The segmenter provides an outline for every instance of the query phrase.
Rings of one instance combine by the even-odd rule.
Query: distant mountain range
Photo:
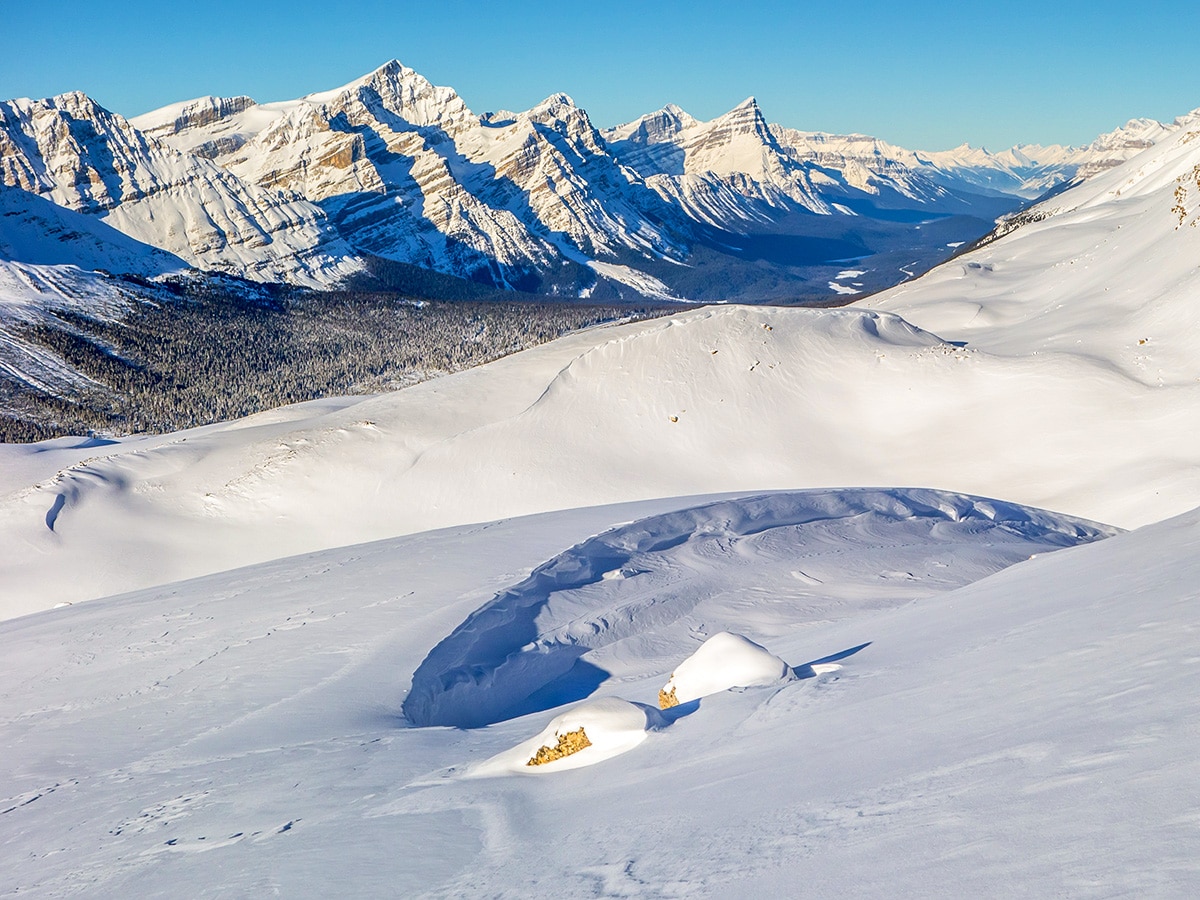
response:
[[[1138,119],[1082,148],[1023,146],[997,153],[966,147],[931,153],[906,150],[869,137],[798,131],[769,123],[753,98],[714,120],[702,123],[674,105],[604,132],[566,94],[556,94],[526,112],[474,114],[458,95],[394,61],[344,87],[286,102],[260,104],[247,97],[196,99],[127,120],[77,92],[43,100],[0,102],[0,179],[5,217],[0,226],[0,265],[12,266],[63,265],[150,277],[196,270],[309,287],[381,284],[397,265],[423,268],[481,283],[568,298],[775,301],[829,301],[889,286],[929,267],[990,230],[995,219],[1058,185],[1104,171],[1178,128]]]

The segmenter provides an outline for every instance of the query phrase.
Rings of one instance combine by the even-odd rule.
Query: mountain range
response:
[[[902,281],[990,231],[995,219],[1057,185],[1101,172],[1179,128],[1138,119],[1082,148],[1022,146],[998,153],[966,147],[931,153],[909,151],[866,136],[805,132],[769,123],[753,98],[705,123],[672,106],[602,132],[566,94],[555,94],[526,112],[473,113],[456,93],[393,61],[346,86],[291,101],[259,104],[249,97],[195,99],[127,120],[77,92],[46,99],[0,102],[0,184],[19,193],[5,203],[38,208],[31,194],[134,239],[95,268],[146,276],[164,275],[164,252],[178,274],[191,269],[313,288],[380,283],[381,274],[413,266],[492,285],[568,298],[834,301]],[[10,263],[30,263],[8,238],[1,252]],[[95,231],[80,224],[64,233]]]

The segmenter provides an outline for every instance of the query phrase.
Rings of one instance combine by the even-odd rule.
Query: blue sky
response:
[[[997,2],[988,4],[911,2],[660,2],[546,3],[410,2],[359,0],[349,5],[303,0],[208,0],[185,12],[181,4],[140,0],[3,3],[0,99],[83,90],[108,108],[130,116],[191,96],[246,93],[261,101],[284,99],[341,85],[396,57],[434,82],[454,87],[475,111],[527,108],[552,92],[566,91],[604,127],[675,102],[701,119],[718,115],[753,93],[770,120],[798,128],[873,134],[911,148],[940,149],[965,141],[997,150],[1017,142],[1083,143],[1137,115],[1168,119],[1200,106],[1200,70],[1193,51],[1200,28],[1200,3],[1169,0],[1145,9],[1112,2]]]

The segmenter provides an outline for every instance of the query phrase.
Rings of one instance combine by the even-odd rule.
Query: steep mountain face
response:
[[[84,271],[107,270],[149,277],[186,272],[190,267],[183,259],[133,238],[114,228],[98,217],[81,213],[19,188],[0,184],[0,260],[36,265],[74,266]]]
[[[283,103],[256,105],[244,98],[201,100],[142,116],[134,122],[148,134],[212,159],[244,180],[265,187],[296,191],[326,209],[342,234],[359,252],[514,286],[564,288],[551,273],[565,262],[584,263],[596,257],[614,259],[621,253],[683,256],[684,248],[638,206],[648,195],[614,161],[587,116],[565,95],[556,95],[528,111],[505,119],[476,117],[452,89],[434,86],[414,71],[394,62],[343,88]]]
[[[867,135],[812,132],[766,123],[752,97],[730,112],[709,122],[700,122],[673,105],[606,132],[615,153],[667,195],[692,198],[693,213],[704,208],[696,201],[706,192],[712,196],[717,175],[725,187],[748,198],[779,202],[780,194],[812,211],[822,213],[863,211],[863,200],[878,207],[908,207],[940,212],[968,212],[979,205],[978,194],[1033,199],[1065,181],[1086,179],[1115,166],[1177,130],[1187,116],[1170,125],[1138,118],[1082,147],[1021,145],[996,153],[966,145],[943,151],[912,151]],[[744,209],[732,211],[724,222],[755,218]]]
[[[804,295],[810,299],[850,296],[892,285],[946,258],[954,248],[987,232],[995,218],[1013,209],[1020,201],[1015,195],[977,190],[971,185],[938,177],[912,153],[863,136],[835,136],[806,133],[770,124],[752,97],[724,115],[703,123],[673,105],[604,133],[611,151],[662,198],[693,220],[720,251],[792,268],[790,275],[804,281]]]
[[[332,283],[360,269],[319,208],[304,200],[246,183],[219,165],[192,154],[181,152],[145,135],[120,116],[112,114],[79,92],[40,101],[16,100],[0,104],[0,182],[40,196],[70,210],[96,216],[120,232],[176,255],[199,268],[232,273],[262,281],[289,281],[316,286]]]
[[[827,285],[846,259],[895,254],[898,262],[925,267],[948,253],[946,244],[979,236],[1017,200],[964,194],[901,166],[878,166],[871,173],[857,161],[843,161],[842,168],[802,158],[781,142],[753,99],[711,123],[700,123],[674,107],[602,135],[566,94],[554,95],[529,111],[475,116],[452,89],[437,87],[395,61],[342,88],[282,103],[256,104],[248,98],[205,98],[138,117],[133,123],[150,136],[218,163],[244,181],[265,188],[294,191],[322,207],[355,251],[492,283],[567,295],[589,295],[600,280],[659,297],[764,299],[837,296]],[[893,283],[907,274],[889,261],[866,277],[873,286]],[[922,235],[916,224],[955,216],[961,220]]]
[[[26,338],[23,328],[51,321],[57,314],[84,314],[98,318],[120,318],[138,294],[134,287],[109,277],[107,271],[134,273],[147,278],[185,273],[190,267],[180,258],[135,240],[93,216],[78,213],[23,190],[0,184],[0,411],[8,408],[13,395],[28,389],[53,396],[64,396],[88,380],[59,354]]]

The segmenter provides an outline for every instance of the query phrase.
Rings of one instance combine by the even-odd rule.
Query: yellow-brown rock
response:
[[[556,747],[543,746],[539,748],[535,754],[525,765],[529,766],[537,766],[546,764],[573,754],[592,745],[583,727],[578,729],[558,735],[558,741]]]

